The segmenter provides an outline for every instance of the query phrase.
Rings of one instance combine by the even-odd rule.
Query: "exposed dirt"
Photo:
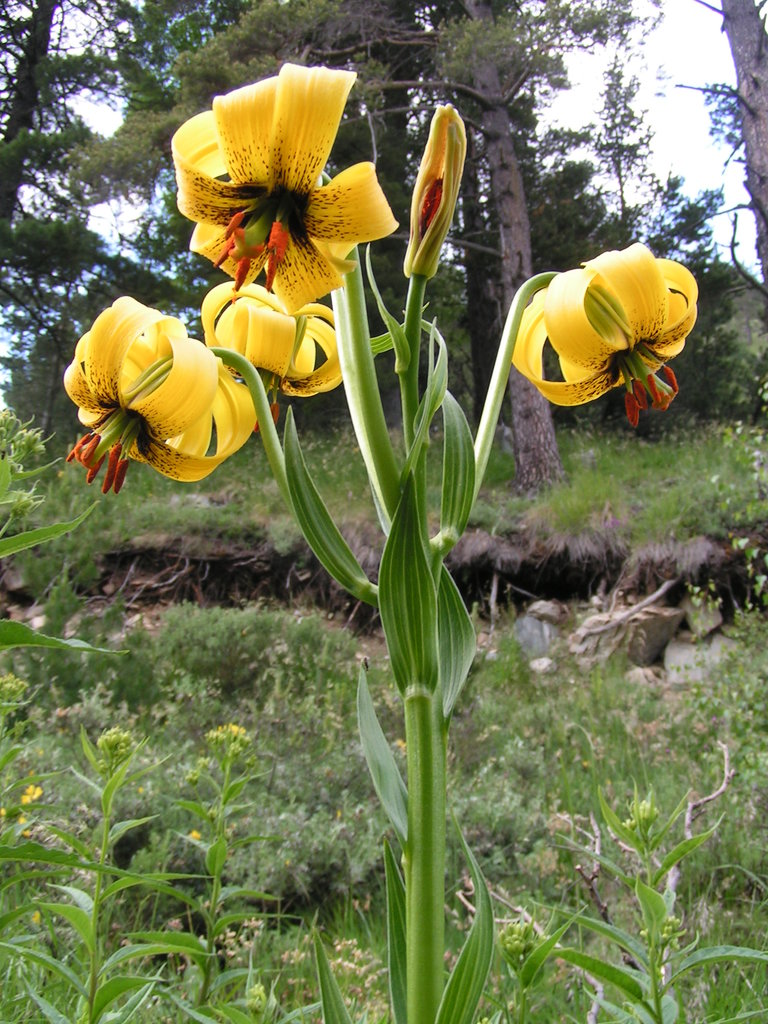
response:
[[[490,606],[527,602],[533,598],[579,600],[618,589],[627,594],[644,595],[673,578],[681,594],[687,582],[699,586],[712,582],[726,609],[742,602],[748,577],[743,556],[727,541],[701,537],[681,543],[656,544],[631,553],[611,532],[540,538],[528,534],[492,535],[480,530],[470,530],[446,560],[469,606],[476,603],[485,611]],[[119,597],[127,608],[136,610],[188,600],[203,605],[231,606],[263,597],[289,602],[300,599],[334,612],[357,629],[365,629],[375,618],[373,610],[352,600],[328,575],[303,543],[279,550],[266,538],[248,548],[214,539],[172,536],[158,532],[137,537],[130,545],[97,555],[98,579],[87,595],[93,604],[112,601]],[[375,580],[378,569],[380,536],[357,526],[345,535],[365,571]],[[0,579],[0,602],[24,604],[23,584],[6,571]],[[768,536],[755,537],[757,547],[764,551],[768,545]]]

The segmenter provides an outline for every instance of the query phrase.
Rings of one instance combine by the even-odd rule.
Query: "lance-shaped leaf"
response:
[[[469,933],[445,988],[436,1019],[436,1024],[473,1024],[476,1010],[484,990],[494,951],[494,932],[493,911],[490,896],[481,871],[470,849],[460,834],[461,843],[468,862],[474,886],[475,898],[475,917]]]
[[[407,990],[406,986],[407,966],[405,885],[390,845],[384,842],[387,907],[388,974],[390,998],[394,1024],[407,1024]]]
[[[358,684],[357,699],[358,723],[363,749],[376,792],[393,827],[402,848],[405,848],[407,836],[407,791],[389,745],[379,723],[367,684],[365,669],[361,667]]]
[[[331,971],[322,943],[316,931],[314,937],[316,964],[320,993],[323,1018],[324,1024],[352,1024],[351,1019],[342,998],[340,991]]]
[[[0,650],[5,650],[17,647],[40,647],[89,653],[122,654],[126,651],[117,651],[92,646],[84,641],[75,638],[69,639],[58,638],[39,633],[23,623],[3,619],[0,623]]]
[[[379,607],[395,681],[402,695],[409,685],[419,685],[434,693],[438,683],[437,592],[428,559],[423,523],[420,518],[414,477],[410,473],[405,480],[403,490],[382,555],[379,578]]]
[[[428,374],[426,387],[415,418],[413,442],[407,456],[402,475],[404,480],[416,464],[428,439],[430,425],[447,392],[447,345],[434,323],[430,326]],[[435,343],[439,346],[436,361],[433,356]]]
[[[438,593],[438,620],[440,679],[444,717],[449,719],[472,666],[476,649],[476,639],[473,624],[456,585],[447,569],[442,567]]]
[[[286,420],[284,445],[286,474],[293,509],[306,540],[321,563],[331,575],[353,596],[373,606],[377,606],[377,588],[371,583],[332,519],[308,471],[301,451],[292,412],[289,408]]]
[[[721,963],[739,963],[768,964],[768,952],[746,947],[738,947],[726,945],[701,949],[692,953],[679,963],[668,979],[665,987],[670,988],[676,984],[680,976],[694,968]]]
[[[96,502],[90,506],[79,516],[73,520],[50,525],[24,532],[11,537],[0,539],[0,558],[33,547],[71,531],[81,524],[91,513],[96,506]]]
[[[683,840],[667,853],[659,867],[653,875],[653,884],[657,885],[673,867],[691,852],[710,838],[716,831],[722,819],[721,817],[711,828],[697,835]]]
[[[444,433],[443,466],[441,506],[441,530],[445,538],[455,544],[465,530],[473,504],[475,481],[475,461],[472,435],[463,411],[450,392],[446,392],[442,406]]]
[[[411,358],[409,344],[403,327],[399,322],[387,309],[384,303],[374,277],[369,244],[366,248],[366,269],[369,283],[375,299],[380,314],[387,328],[389,343],[386,349],[376,345],[377,339],[372,339],[372,349],[375,355],[394,346],[395,352],[395,373],[400,374],[407,370]]]

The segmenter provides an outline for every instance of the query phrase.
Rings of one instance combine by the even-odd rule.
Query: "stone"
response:
[[[684,616],[682,609],[659,606],[653,606],[645,609],[628,621],[628,658],[637,666],[647,666],[653,664],[660,656],[674,636]]]
[[[554,625],[559,625],[563,623],[568,616],[568,608],[559,601],[551,600],[538,600],[528,606],[526,614]]]
[[[702,638],[712,633],[722,625],[723,619],[719,606],[711,600],[695,601],[690,594],[686,594],[680,603],[680,607],[683,611],[689,628],[692,634],[698,638]]]
[[[558,633],[557,628],[550,623],[528,614],[524,614],[515,621],[514,628],[514,633],[523,653],[529,660],[542,657],[546,655]]]
[[[548,674],[554,671],[556,667],[555,663],[552,658],[547,657],[533,658],[529,663],[529,667],[532,672],[541,675]]]
[[[717,632],[702,642],[694,643],[679,639],[673,640],[668,644],[664,654],[664,667],[670,682],[678,684],[688,684],[704,682],[725,656],[737,648],[736,642]]]

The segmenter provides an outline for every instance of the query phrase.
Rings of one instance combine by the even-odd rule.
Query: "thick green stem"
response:
[[[492,375],[475,441],[475,499],[479,491],[484,477],[494,438],[499,415],[506,390],[512,363],[512,358],[523,312],[534,294],[547,286],[555,275],[554,271],[536,275],[528,281],[517,291],[510,307],[502,334]]]
[[[434,1024],[443,991],[445,936],[444,908],[445,896],[446,792],[446,740],[439,692],[433,693],[413,686],[405,697],[405,722],[408,775],[408,834],[404,860],[406,890],[407,1024]]]
[[[345,391],[354,430],[380,512],[388,529],[400,497],[399,471],[384,415],[371,346],[361,268],[355,252],[355,269],[345,276],[345,286],[331,294],[336,321],[337,344]]]
[[[409,450],[413,440],[415,419],[419,403],[419,375],[422,326],[422,316],[427,278],[423,275],[415,274],[410,277],[405,313],[404,330],[408,343],[410,357],[408,366],[400,380],[403,427],[406,450]]]
[[[270,405],[262,379],[257,369],[242,355],[229,349],[219,348],[212,348],[212,352],[227,366],[235,370],[242,378],[249,390],[253,402],[261,438],[270,467],[288,509],[292,509],[285,468],[284,456],[273,418]]]

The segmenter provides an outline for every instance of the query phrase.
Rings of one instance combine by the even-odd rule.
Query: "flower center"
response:
[[[257,262],[259,271],[263,266],[266,273],[265,288],[271,292],[276,274],[284,262],[290,238],[301,238],[304,234],[302,208],[305,204],[300,197],[288,192],[265,197],[250,210],[240,211],[233,216],[225,231],[225,243],[215,263],[218,268],[228,257],[236,260],[236,269],[234,277],[235,289],[239,290],[248,278],[252,263]]]
[[[167,377],[173,363],[173,356],[166,356],[157,360],[144,370],[124,392],[121,398],[124,404],[106,412],[95,428],[79,439],[67,456],[66,462],[77,461],[87,469],[86,482],[92,484],[106,458],[107,467],[102,486],[102,493],[106,494],[111,490],[118,494],[124,481],[128,466],[128,455],[135,442],[141,450],[146,440],[147,429],[143,417],[129,408],[130,403],[151,394]]]

